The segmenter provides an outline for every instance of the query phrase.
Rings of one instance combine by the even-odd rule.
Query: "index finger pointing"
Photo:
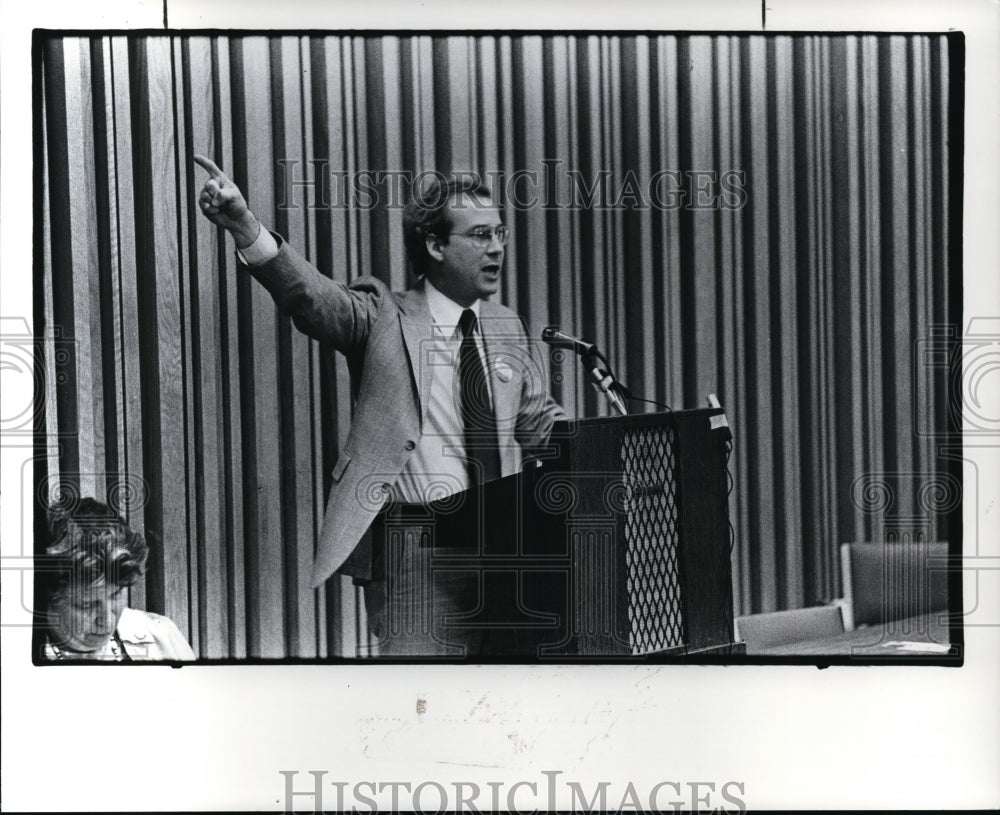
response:
[[[193,158],[195,162],[209,173],[213,178],[218,177],[225,177],[225,175],[221,169],[210,159],[200,154],[195,154]]]

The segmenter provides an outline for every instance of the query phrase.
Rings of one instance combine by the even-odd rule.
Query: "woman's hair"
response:
[[[71,509],[52,508],[49,512],[49,538],[43,570],[48,604],[64,598],[69,585],[89,586],[103,579],[108,584],[131,585],[143,574],[148,551],[143,536],[133,531],[123,518],[106,505],[91,498],[83,498]]]
[[[426,236],[433,234],[446,246],[449,241],[448,236],[453,226],[450,216],[449,201],[465,193],[483,200],[491,200],[492,193],[475,174],[457,174],[449,178],[439,173],[427,173],[428,179],[423,185],[415,183],[410,201],[405,205],[403,213],[403,234],[405,247],[414,272],[418,277],[426,273],[429,256],[426,249]]]

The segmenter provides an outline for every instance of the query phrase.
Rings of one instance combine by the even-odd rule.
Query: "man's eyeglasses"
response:
[[[501,247],[506,246],[508,242],[510,234],[510,230],[506,226],[501,224],[493,228],[486,226],[478,227],[466,233],[448,233],[451,235],[466,238],[472,241],[481,248],[485,248],[490,245],[494,238],[498,241]]]

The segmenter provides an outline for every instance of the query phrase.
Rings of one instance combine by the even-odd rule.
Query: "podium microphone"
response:
[[[558,326],[549,326],[543,329],[542,336],[543,341],[555,347],[571,350],[578,354],[593,353],[595,348],[594,344],[586,342],[561,331]]]
[[[542,331],[542,340],[552,346],[571,350],[578,354],[591,377],[596,388],[606,396],[614,410],[620,415],[627,415],[628,411],[617,384],[609,369],[609,364],[600,362],[603,356],[597,349],[595,345],[563,332],[556,326],[549,326]]]

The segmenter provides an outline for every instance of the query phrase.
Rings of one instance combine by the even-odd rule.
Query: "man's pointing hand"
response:
[[[201,211],[209,221],[224,228],[234,236],[237,247],[244,248],[252,243],[258,236],[261,226],[248,207],[243,195],[239,189],[212,160],[200,154],[194,156],[194,161],[210,175],[202,188],[198,200]]]

